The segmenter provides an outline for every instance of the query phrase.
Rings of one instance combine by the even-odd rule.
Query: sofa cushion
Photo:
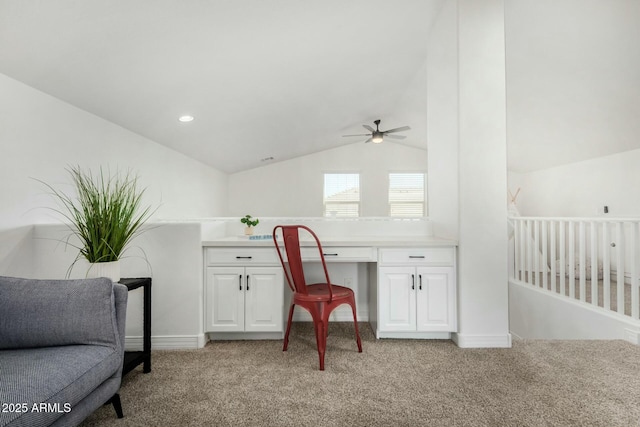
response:
[[[48,425],[68,411],[73,411],[73,407],[97,387],[115,374],[123,362],[121,354],[114,349],[105,346],[85,345],[74,345],[42,348],[0,351],[0,402],[11,404],[22,404],[26,411],[15,411],[0,413],[0,426],[33,426]]]
[[[117,330],[113,298],[113,283],[107,278],[76,280],[38,280],[4,277],[0,276],[0,349],[14,349],[81,344],[107,346],[113,348],[117,347]]]

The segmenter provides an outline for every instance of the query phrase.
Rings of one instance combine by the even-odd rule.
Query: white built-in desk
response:
[[[329,263],[365,263],[367,275],[366,289],[368,306],[367,320],[375,331],[377,338],[431,338],[448,339],[457,329],[456,255],[457,241],[425,237],[362,237],[343,238],[321,237],[325,259]],[[286,311],[284,302],[289,293],[288,286],[285,293],[283,271],[272,240],[250,240],[245,238],[231,237],[203,242],[205,285],[204,305],[205,315],[205,330],[212,339],[282,338]],[[320,260],[314,241],[304,239],[301,243],[303,260],[312,263]]]

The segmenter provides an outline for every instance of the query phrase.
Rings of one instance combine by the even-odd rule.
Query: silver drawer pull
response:
[[[338,256],[338,253],[323,253],[324,256]]]
[[[236,259],[252,259],[252,256],[236,256]]]
[[[421,256],[415,255],[410,255],[409,258],[412,259],[423,259],[426,257],[423,255],[419,255]]]

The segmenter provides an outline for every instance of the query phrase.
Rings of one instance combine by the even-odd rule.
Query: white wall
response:
[[[329,172],[353,172],[360,173],[361,200],[361,216],[388,216],[388,203],[387,192],[389,172],[410,171],[427,171],[427,151],[385,141],[381,144],[350,143],[340,147],[234,174],[229,176],[229,216],[242,216],[249,214],[256,217],[277,216],[300,216],[317,217],[323,215],[323,174]],[[431,180],[428,174],[427,181]]]
[[[637,42],[640,36],[640,3],[634,0],[565,0],[561,2],[550,0],[512,0],[506,3],[507,108],[510,167],[509,186],[512,192],[521,187],[517,205],[522,215],[539,216],[603,216],[603,205],[609,205],[609,216],[636,216],[640,214],[640,202],[633,192],[640,180],[637,164],[639,159],[640,109],[640,50]]]
[[[0,230],[0,275],[18,277],[30,277],[33,273],[35,265],[34,230],[34,226],[24,226],[6,230]]]
[[[640,3],[636,0],[510,0],[505,2],[506,20],[507,77],[509,160],[511,169],[521,172],[537,170],[639,148],[640,120],[640,86],[637,79],[640,74]]]
[[[147,230],[132,241],[121,262],[121,277],[152,277],[152,348],[195,348],[204,345],[203,324],[203,263],[200,223],[153,223],[146,226]],[[28,276],[38,279],[64,278],[78,251],[63,243],[70,232],[65,225],[34,225],[32,244],[33,269]],[[141,345],[142,327],[142,290],[129,292],[126,332],[127,340]],[[89,265],[83,258],[74,265],[70,278],[85,278]]]
[[[637,326],[637,322],[628,317],[614,313],[605,313],[578,301],[569,301],[561,296],[528,285],[509,283],[509,296],[510,306],[518,308],[510,313],[510,324],[512,333],[523,339],[580,339],[584,340],[597,339],[623,339],[638,345],[640,344],[640,332]]]
[[[429,178],[428,182],[429,208],[429,217],[433,222],[435,236],[458,239],[458,70],[458,52],[457,1],[446,1],[435,23],[430,35],[428,50],[427,73],[427,103],[428,163]]]
[[[516,204],[522,216],[585,216],[589,217],[604,216],[603,206],[607,205],[609,209],[607,216],[613,217],[640,216],[640,198],[637,193],[640,186],[640,149],[626,152],[523,174],[510,173],[510,187],[512,191],[519,186],[521,191]]]
[[[39,278],[64,278],[68,267],[77,254],[76,250],[63,251],[64,245],[55,240],[49,240],[51,230],[57,230],[56,239],[69,233],[56,226],[31,226],[33,224],[62,222],[61,218],[43,207],[55,206],[43,186],[31,178],[38,178],[71,193],[66,166],[77,165],[97,171],[100,166],[124,170],[130,169],[139,175],[141,187],[147,187],[145,202],[159,207],[154,217],[154,222],[166,217],[173,220],[222,215],[226,212],[227,176],[205,165],[0,74],[0,183],[0,244],[0,274]],[[153,325],[154,345],[166,348],[173,346],[193,347],[202,343],[202,255],[199,224],[166,224],[139,237],[132,244],[145,250],[153,272]],[[141,336],[141,295],[132,292],[128,312],[127,336]],[[123,277],[151,275],[145,264],[138,258],[128,258],[123,261]],[[73,277],[83,277],[86,271],[81,262],[74,270]]]
[[[96,170],[99,166],[132,170],[139,174],[141,187],[147,187],[146,203],[160,206],[154,218],[185,218],[224,215],[226,202],[226,175],[194,160],[23,84],[4,75],[0,74],[0,165],[0,230],[36,223],[59,222],[59,218],[51,216],[51,212],[39,207],[52,206],[52,201],[45,193],[44,186],[31,178],[41,179],[62,189],[70,180],[65,168],[70,165],[78,165]]]

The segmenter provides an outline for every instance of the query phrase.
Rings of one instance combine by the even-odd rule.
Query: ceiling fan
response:
[[[364,128],[372,133],[362,134],[343,135],[343,137],[362,136],[369,136],[365,143],[371,142],[376,143],[382,143],[385,136],[392,139],[404,139],[407,137],[403,135],[395,135],[394,133],[403,131],[410,130],[410,126],[405,126],[387,130],[385,131],[380,131],[379,129],[380,119],[373,121],[377,128],[373,129],[370,125],[363,125]]]

